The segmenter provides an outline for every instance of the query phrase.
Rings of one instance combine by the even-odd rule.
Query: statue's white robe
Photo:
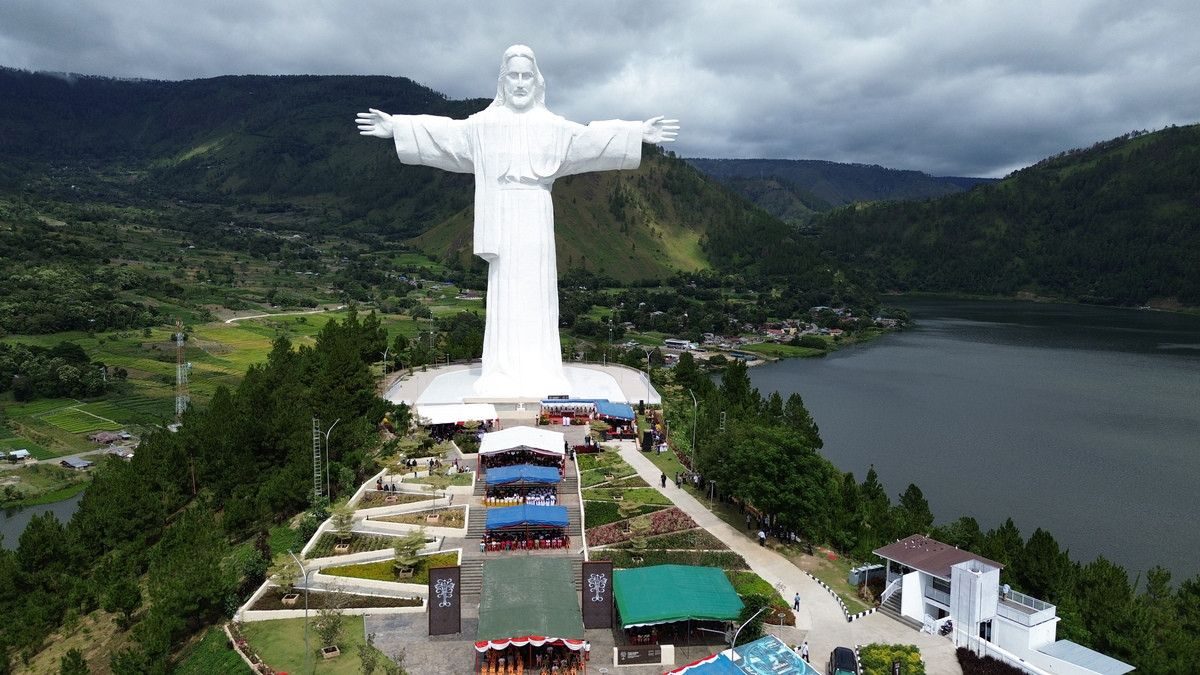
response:
[[[555,178],[590,171],[634,169],[640,165],[642,126],[641,122],[609,121],[580,125],[553,114],[539,106],[520,113],[495,104],[463,121],[427,115],[393,117],[395,146],[401,162],[475,174],[474,253],[489,263],[482,374],[475,386],[477,395],[498,398],[535,398],[572,393],[563,372],[560,340],[553,207],[550,193]]]

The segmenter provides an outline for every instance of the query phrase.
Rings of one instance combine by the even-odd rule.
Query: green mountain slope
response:
[[[847,208],[817,220],[824,230],[822,245],[845,263],[873,271],[881,288],[1010,295],[1024,292],[1109,304],[1142,304],[1155,300],[1200,306],[1200,126],[1186,126],[1145,134],[1130,134],[1083,150],[1065,153],[1015,173],[999,183],[978,187],[969,192],[922,203],[891,203]]]
[[[813,214],[856,202],[927,199],[961,192],[981,183],[990,183],[991,179],[953,177],[935,177],[916,171],[890,169],[873,165],[847,164],[816,160],[742,159],[695,159],[686,160],[705,174],[713,177],[777,217],[790,222],[808,221]]]
[[[17,103],[0,109],[0,185],[65,196],[88,186],[77,170],[81,166],[107,181],[106,188],[124,190],[130,200],[164,199],[224,204],[242,210],[275,214],[291,228],[318,232],[365,233],[409,240],[429,253],[468,265],[480,265],[470,255],[471,177],[399,164],[388,142],[359,137],[352,122],[354,113],[370,106],[397,113],[432,113],[460,118],[484,107],[485,101],[454,101],[402,78],[322,76],[239,76],[177,82],[124,81],[92,77],[55,77],[0,68],[0,99]],[[677,272],[709,269],[780,273],[817,266],[816,245],[793,235],[793,230],[672,156],[646,146],[643,167],[637,172],[588,174],[564,180],[554,186],[560,269],[581,266],[623,281],[665,278]],[[63,164],[72,168],[71,185],[54,177]]]

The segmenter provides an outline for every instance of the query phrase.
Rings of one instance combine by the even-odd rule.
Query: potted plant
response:
[[[275,568],[272,577],[277,585],[285,590],[285,594],[281,597],[281,604],[286,607],[290,607],[295,605],[300,596],[298,592],[296,592],[295,585],[299,577],[299,572],[292,562],[288,561],[280,564]]]
[[[334,548],[335,553],[341,554],[348,553],[350,549],[350,541],[352,537],[353,517],[353,511],[346,503],[333,507],[331,518],[332,525],[338,542]]]
[[[413,576],[416,566],[420,560],[419,551],[425,546],[425,533],[424,528],[411,532],[395,542],[394,547],[394,559],[393,568],[397,579],[407,579]]]

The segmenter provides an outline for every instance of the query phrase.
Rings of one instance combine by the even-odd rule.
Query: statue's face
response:
[[[519,56],[511,59],[508,63],[508,71],[505,76],[504,81],[505,102],[510,108],[521,110],[528,108],[534,100],[535,81],[533,63],[529,58]]]

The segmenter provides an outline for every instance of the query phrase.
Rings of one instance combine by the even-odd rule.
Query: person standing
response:
[[[793,605],[793,610],[799,611],[800,607],[800,595],[798,591],[794,594]]]
[[[804,641],[801,646],[801,650],[800,655],[803,660],[807,663],[809,662],[809,647],[807,641]]]
[[[667,481],[667,478],[665,474],[665,472],[662,472],[660,478],[661,486],[664,490],[666,485]]]
[[[760,529],[758,532],[758,541],[761,546],[765,546],[766,538],[766,534],[764,530]]]

